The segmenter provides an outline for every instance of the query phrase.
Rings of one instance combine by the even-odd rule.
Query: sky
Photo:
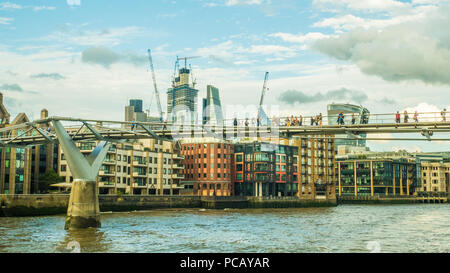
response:
[[[4,95],[5,105],[13,117],[23,111],[32,119],[38,119],[40,110],[46,107],[50,115],[97,119],[124,120],[124,106],[133,98],[143,99],[145,108],[156,114],[156,104],[146,49],[151,49],[158,87],[164,112],[176,57],[200,56],[189,61],[199,90],[199,99],[206,96],[206,85],[211,84],[219,88],[224,110],[238,106],[253,107],[259,103],[265,71],[269,71],[268,90],[264,101],[266,113],[284,115],[313,115],[326,112],[326,105],[331,102],[361,104],[372,113],[391,113],[398,111],[440,112],[444,108],[450,109],[450,4],[448,0],[340,0],[156,0],[148,1],[90,0],[0,1],[0,90]],[[369,141],[369,147],[373,150],[441,151],[449,142],[431,142]]]

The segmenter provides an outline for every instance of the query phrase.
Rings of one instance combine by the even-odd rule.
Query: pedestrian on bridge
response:
[[[340,112],[338,116],[338,120],[337,121],[338,125],[344,125],[344,116],[343,112]]]
[[[419,122],[418,121],[418,114],[417,110],[416,110],[413,117],[415,123]]]
[[[400,123],[400,115],[398,110],[395,116],[395,121],[396,123]]]
[[[301,114],[299,117],[299,126],[302,126],[303,118]]]
[[[352,125],[354,125],[356,121],[354,114],[353,112],[352,114],[352,120],[351,118]]]
[[[312,121],[310,122],[312,127],[314,124],[314,118],[312,115],[310,119]]]
[[[446,108],[444,108],[442,112],[441,110],[442,122],[446,122]]]
[[[323,117],[321,112],[318,117],[319,126],[322,126],[322,123]]]
[[[409,117],[407,112],[405,109],[404,114],[404,123],[408,123],[408,121]]]
[[[361,124],[367,124],[368,123],[368,119],[367,115],[363,114],[361,117]]]

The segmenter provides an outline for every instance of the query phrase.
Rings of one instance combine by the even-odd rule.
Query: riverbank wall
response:
[[[406,204],[429,203],[448,203],[448,197],[442,196],[436,196],[434,197],[430,196],[426,197],[418,196],[337,196],[337,204]]]
[[[243,208],[289,208],[312,207],[337,206],[336,200],[304,200],[293,197],[241,197],[237,196],[223,197],[178,196],[128,195],[99,195],[100,212],[109,212],[147,210],[165,208],[204,208],[208,209]],[[69,200],[69,194],[47,194],[37,195],[0,195],[0,216],[14,217],[15,216],[29,216],[66,214]]]

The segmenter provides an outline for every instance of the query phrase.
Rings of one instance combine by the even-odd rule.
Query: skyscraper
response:
[[[211,85],[207,85],[207,98],[203,100],[203,119],[202,117],[203,124],[210,124],[215,125],[222,124],[223,122],[223,115],[222,110],[219,93],[219,89]]]
[[[198,90],[194,88],[194,86],[189,84],[190,70],[186,68],[180,68],[179,71],[179,75],[174,80],[172,88],[169,88],[167,92],[167,120],[170,122],[193,123],[197,123],[197,98]]]
[[[131,98],[129,106],[130,104],[130,106],[134,106],[134,112],[143,112],[143,101],[140,99],[132,99]]]

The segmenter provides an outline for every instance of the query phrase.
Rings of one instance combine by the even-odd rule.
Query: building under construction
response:
[[[179,73],[177,77],[174,78],[172,88],[168,89],[167,94],[167,119],[169,122],[190,123],[197,123],[197,100],[198,90],[193,87],[195,83],[189,84],[190,73],[190,69],[184,68],[179,69]]]

